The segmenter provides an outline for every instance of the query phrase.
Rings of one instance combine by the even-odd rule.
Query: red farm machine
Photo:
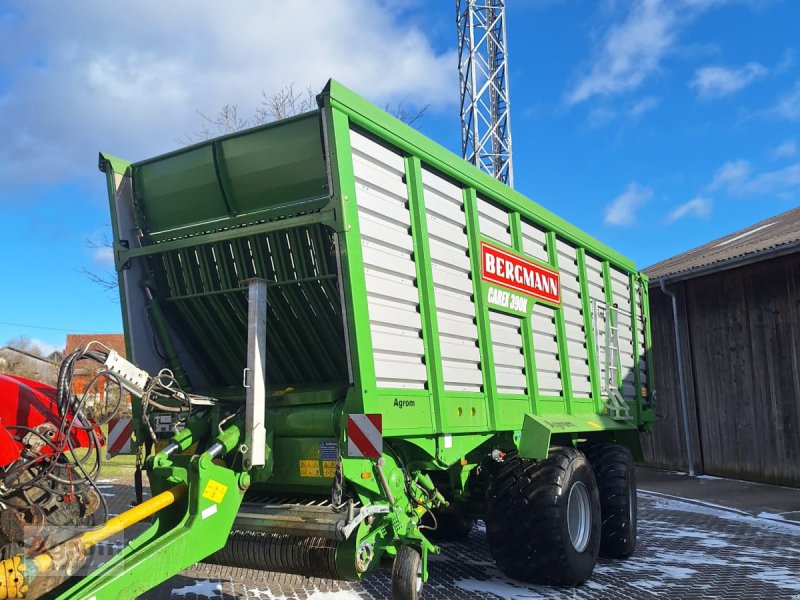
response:
[[[100,430],[69,397],[60,396],[56,387],[14,375],[0,374],[0,472],[2,476],[0,487],[0,558],[9,559],[17,553],[23,545],[49,547],[61,527],[89,522],[102,506],[103,499],[95,484],[100,465],[99,456],[104,440]]]

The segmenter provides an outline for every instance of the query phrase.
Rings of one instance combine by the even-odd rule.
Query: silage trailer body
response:
[[[522,539],[509,550],[496,540],[521,519],[506,488],[523,485],[540,464],[557,464],[563,472],[580,470],[583,453],[600,462],[607,453],[625,466],[639,450],[638,434],[654,421],[647,282],[628,259],[469,164],[332,80],[319,97],[320,110],[211,140],[134,164],[101,154],[101,169],[107,172],[128,357],[151,374],[167,366],[186,389],[215,400],[203,414],[211,429],[194,437],[220,435],[233,418],[242,418],[241,439],[212,463],[191,467],[191,453],[202,454],[204,441],[180,455],[158,455],[147,464],[154,494],[182,477],[190,479],[187,514],[220,513],[222,532],[195,539],[206,520],[161,516],[149,541],[154,556],[169,526],[184,527],[194,549],[159,559],[174,572],[228,544],[211,559],[229,564],[323,576],[359,578],[374,570],[382,558],[395,557],[396,596],[415,597],[414,576],[427,577],[427,553],[439,550],[424,534],[437,515],[441,536],[474,518],[487,518],[492,549],[501,569],[518,578],[576,584],[589,575],[579,563],[551,576],[529,555],[530,573],[507,555],[543,552]],[[555,490],[578,490],[552,509],[563,522],[572,554],[593,566],[598,552],[604,464],[593,464],[599,490],[589,468],[578,486],[558,477],[547,483]],[[348,444],[348,418],[364,414],[382,426],[381,459],[356,457]],[[123,595],[139,587],[111,582],[112,567],[79,588]],[[203,468],[233,471],[225,497],[208,489]],[[528,534],[547,544],[560,543],[532,530]],[[137,437],[144,444],[150,432],[140,424]],[[635,520],[635,504],[622,519]],[[285,541],[305,554],[296,557]]]

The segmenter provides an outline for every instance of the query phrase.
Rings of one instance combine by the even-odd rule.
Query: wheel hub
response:
[[[567,501],[567,521],[570,540],[573,547],[577,552],[583,552],[588,545],[590,536],[592,515],[591,517],[591,503],[588,490],[583,482],[577,481],[570,489]]]

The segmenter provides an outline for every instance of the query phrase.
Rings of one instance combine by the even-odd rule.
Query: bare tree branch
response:
[[[411,126],[422,119],[430,106],[430,104],[419,105],[415,107],[407,108],[401,102],[394,106],[388,103],[385,105],[384,110],[398,119]]]
[[[91,282],[100,286],[105,291],[117,290],[118,284],[117,274],[112,271],[106,271],[102,273],[96,273],[84,267],[77,270],[87,277]]]
[[[304,93],[296,92],[292,83],[273,94],[268,94],[262,90],[262,96],[261,105],[252,119],[253,125],[259,125],[278,120],[313,110],[316,106],[316,93],[312,87],[307,87]]]

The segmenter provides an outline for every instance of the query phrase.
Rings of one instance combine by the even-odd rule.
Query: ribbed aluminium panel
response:
[[[534,357],[536,367],[539,396],[563,396],[563,390],[561,375],[555,318],[555,309],[544,304],[536,303],[533,308],[531,320],[533,333]]]
[[[499,393],[518,394],[526,394],[526,380],[522,336],[520,326],[522,321],[519,317],[490,310],[489,316],[497,389]]]
[[[591,398],[591,384],[587,341],[585,327],[576,248],[570,244],[558,239],[556,243],[562,295],[562,306],[566,328],[571,383],[573,396],[577,398]]]
[[[480,233],[484,235],[499,241],[509,246],[512,245],[508,215],[506,210],[493,204],[478,196],[477,203]]]
[[[587,252],[585,256],[587,282],[589,290],[590,300],[601,307],[606,305],[605,289],[602,262]],[[593,334],[597,343],[596,351],[601,390],[604,390],[604,395],[609,395],[605,389],[606,369],[606,354],[605,350],[606,342],[605,330],[606,326],[605,317],[606,311],[595,309],[596,313],[593,317],[593,323],[598,328]]]
[[[350,139],[353,152],[353,164],[367,295],[367,299],[377,387],[424,389],[427,380],[418,293],[416,282],[410,214],[407,205],[407,190],[404,181],[404,160],[399,153],[351,129]]]
[[[523,251],[529,255],[545,263],[549,263],[549,258],[547,248],[546,232],[537,226],[530,223],[523,218],[521,222],[521,227],[523,246]]]
[[[422,176],[424,200],[428,227],[429,251],[431,263],[444,385],[445,391],[461,391],[480,392],[483,380],[480,365],[480,354],[478,344],[478,331],[475,319],[476,310],[472,295],[473,291],[470,275],[471,267],[469,255],[462,189],[433,171],[423,169]]]
[[[636,288],[637,294],[637,329],[638,333],[637,337],[638,345],[638,358],[640,377],[640,383],[643,387],[647,387],[648,380],[646,354],[646,323],[644,315],[644,302],[642,286],[637,282]]]
[[[609,270],[614,303],[618,309],[617,320],[619,343],[621,377],[623,383],[622,392],[623,398],[636,399],[635,371],[637,364],[633,343],[633,331],[632,310],[630,296],[631,292],[629,274],[612,267]]]

